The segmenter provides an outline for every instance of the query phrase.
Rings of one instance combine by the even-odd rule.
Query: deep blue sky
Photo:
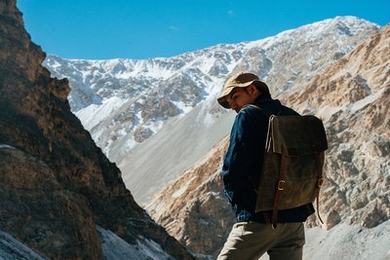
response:
[[[274,35],[279,32],[306,24],[341,15],[350,15],[357,16],[378,24],[382,26],[390,22],[390,0],[334,0],[322,1],[304,0],[298,1],[256,0],[141,0],[18,0],[18,6],[24,14],[25,25],[34,42],[42,46],[47,53],[69,58],[105,59],[110,58],[145,58],[162,56],[167,57],[221,43],[237,43],[243,41],[255,40]]]

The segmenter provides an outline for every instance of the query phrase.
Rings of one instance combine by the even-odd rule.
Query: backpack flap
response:
[[[288,156],[296,156],[313,154],[325,151],[328,147],[325,131],[321,120],[314,116],[310,115],[303,116],[271,116],[269,122],[269,127],[267,137],[267,144],[266,151],[269,152],[282,154]]]

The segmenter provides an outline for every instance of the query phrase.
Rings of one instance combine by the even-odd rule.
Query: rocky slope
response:
[[[320,75],[312,80],[302,91],[298,91],[288,97],[288,103],[295,107],[299,107],[301,111],[305,111],[319,115],[326,119],[326,128],[328,132],[329,146],[326,170],[328,180],[323,193],[326,199],[323,207],[331,210],[328,215],[328,225],[331,227],[341,221],[359,224],[368,227],[372,227],[388,219],[390,215],[390,131],[389,101],[390,95],[390,26],[386,26],[378,33],[374,34],[369,40],[360,45],[347,56],[328,68]]]
[[[98,145],[110,159],[118,163],[123,173],[126,185],[133,193],[138,202],[143,203],[150,201],[152,195],[194,163],[225,135],[230,126],[232,116],[220,110],[214,101],[226,76],[234,70],[245,69],[255,72],[268,82],[275,94],[299,88],[327,66],[341,58],[371,33],[377,29],[376,25],[358,18],[346,16],[326,20],[284,32],[272,37],[257,41],[234,44],[223,44],[169,58],[157,58],[145,60],[118,59],[101,61],[95,60],[72,60],[51,56],[46,59],[45,64],[56,77],[69,77],[71,89],[70,102],[72,109],[89,131]],[[206,133],[209,137],[207,142],[203,139]],[[145,181],[145,175],[148,179],[160,181]]]
[[[172,182],[161,192],[156,196],[146,209],[157,222],[164,226],[169,233],[197,253],[207,255],[215,255],[220,250],[234,222],[234,215],[222,192],[223,187],[219,172],[221,165],[223,155],[227,147],[228,138],[224,138],[221,142],[214,147],[202,160],[186,171],[176,180]]]
[[[372,229],[382,223],[383,230],[388,230],[390,214],[390,139],[389,132],[390,126],[389,107],[388,103],[390,91],[390,25],[371,36],[347,55],[328,67],[301,88],[290,92],[283,93],[280,97],[286,103],[303,113],[314,113],[323,119],[327,130],[329,145],[324,169],[326,177],[326,181],[320,195],[320,211],[325,222],[324,229],[336,231],[310,233],[313,240],[308,241],[308,258],[318,256],[317,249],[326,243],[329,252],[321,251],[326,259],[339,258],[356,259],[363,255],[385,257],[387,249],[383,247],[388,239],[388,233]],[[223,154],[228,140],[224,140],[204,158],[158,194],[147,209],[155,220],[167,228],[168,232],[187,245],[196,252],[212,256],[217,254],[227,236],[226,232],[233,220],[229,206],[223,196],[219,171]],[[375,240],[376,250],[363,252],[361,248],[368,248],[367,243],[359,234],[363,230],[364,237],[369,237]],[[330,240],[339,241],[340,248],[357,247],[354,251],[348,250],[350,256],[341,250],[332,249]],[[318,223],[314,215],[307,221],[307,227],[317,227]],[[345,228],[340,225],[358,225],[360,228]],[[354,237],[354,241],[361,241],[359,245],[352,243],[349,238]],[[210,239],[210,230],[214,231]],[[317,233],[321,239],[315,239]],[[341,235],[343,229],[346,233]]]
[[[70,90],[67,80],[52,79],[48,70],[41,66],[45,56],[40,47],[31,42],[30,37],[24,29],[21,14],[17,9],[14,0],[5,0],[0,2],[0,163],[0,230],[8,234],[5,240],[2,232],[1,242],[14,239],[18,240],[45,258],[100,259],[107,256],[107,244],[102,244],[107,237],[119,236],[141,259],[162,258],[192,259],[191,255],[176,240],[169,236],[163,228],[158,225],[135,203],[131,194],[124,186],[119,169],[107,159],[93,141],[89,133],[83,129],[80,121],[71,113],[67,97]],[[1,246],[0,256],[7,250],[11,249],[10,255],[16,254],[12,247]]]

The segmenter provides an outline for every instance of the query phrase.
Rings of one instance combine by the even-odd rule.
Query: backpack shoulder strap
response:
[[[278,115],[278,116],[282,114],[282,109],[278,109],[280,110],[276,113],[274,113],[267,111],[260,107],[254,104],[249,104],[245,106],[247,107],[251,107],[256,109],[257,110],[262,112],[265,116],[269,117],[273,115]]]
[[[264,116],[268,118],[268,125],[266,139],[266,143],[265,150],[267,151],[273,144],[272,142],[273,138],[271,138],[273,131],[272,126],[272,122],[275,116],[277,116],[281,114],[282,113],[282,109],[281,109],[275,114],[276,113],[271,113],[254,104],[249,104],[246,106],[251,107],[261,112]]]

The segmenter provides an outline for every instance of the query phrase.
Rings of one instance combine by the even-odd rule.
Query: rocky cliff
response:
[[[358,46],[347,55],[318,74],[299,89],[287,91],[280,96],[282,100],[302,113],[313,113],[324,119],[329,142],[324,171],[327,179],[320,195],[320,212],[325,222],[324,229],[333,231],[326,233],[308,230],[312,240],[307,241],[310,253],[306,257],[314,257],[321,246],[327,245],[328,251],[322,250],[321,259],[355,259],[363,256],[383,258],[387,253],[385,245],[388,238],[390,211],[390,137],[389,133],[390,125],[389,109],[390,79],[390,26],[386,26]],[[226,238],[233,219],[232,214],[222,192],[222,186],[219,174],[223,154],[228,140],[223,140],[205,157],[157,195],[147,209],[156,221],[166,227],[169,233],[187,245],[196,252],[212,256],[217,254]],[[307,222],[307,227],[319,226],[314,214]],[[352,229],[346,228],[346,224],[360,227]],[[367,237],[376,242],[368,245]],[[340,242],[336,247],[331,240]],[[349,248],[345,252],[336,248]]]
[[[107,238],[121,237],[121,243],[133,248],[134,255],[141,259],[162,258],[192,259],[192,256],[176,240],[169,236],[163,228],[155,223],[134,201],[129,191],[125,188],[119,169],[104,156],[100,148],[96,146],[88,132],[84,130],[79,120],[71,112],[67,99],[70,89],[66,79],[60,80],[50,77],[49,71],[41,65],[45,57],[41,48],[33,43],[24,28],[21,14],[16,7],[15,0],[2,0],[0,4],[0,183],[0,229],[26,245],[44,257],[60,259],[68,258],[77,259],[100,259],[108,255]]]

